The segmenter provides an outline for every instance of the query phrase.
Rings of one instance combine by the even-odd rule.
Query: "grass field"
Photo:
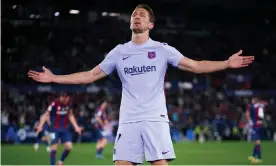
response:
[[[221,143],[213,142],[209,142],[201,144],[197,143],[182,143],[174,144],[177,159],[170,163],[173,164],[181,165],[183,164],[198,165],[245,165],[249,164],[247,158],[251,153],[253,144],[245,142],[225,142]],[[32,145],[8,145],[2,144],[1,155],[2,159],[1,160],[1,165],[44,165],[49,164],[49,156],[46,151],[45,146],[41,145],[40,149],[35,153]],[[102,160],[95,160],[95,146],[94,142],[89,144],[75,144],[73,149],[70,155],[65,162],[65,165],[111,165],[114,163],[112,161],[113,145],[110,143],[104,151],[106,159]],[[264,142],[262,146],[263,152],[263,164],[276,165],[276,142]],[[57,160],[60,156],[62,151],[61,147],[57,154]]]

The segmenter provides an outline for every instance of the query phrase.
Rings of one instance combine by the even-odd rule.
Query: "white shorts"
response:
[[[137,164],[143,163],[145,157],[147,162],[154,161],[164,159],[171,160],[176,159],[170,133],[169,122],[159,122],[141,121],[141,122],[122,124],[119,125],[114,147],[113,161],[119,160],[128,161],[135,163],[139,163]]]

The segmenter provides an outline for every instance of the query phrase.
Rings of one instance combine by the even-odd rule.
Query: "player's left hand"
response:
[[[80,135],[81,135],[83,128],[82,128],[78,126],[78,127],[75,128],[75,132],[79,134]]]
[[[39,127],[39,125],[36,129],[37,136],[42,130],[42,127]]]
[[[246,67],[254,61],[254,56],[241,56],[243,52],[241,49],[240,51],[232,55],[228,60],[228,67],[231,68],[239,68]]]

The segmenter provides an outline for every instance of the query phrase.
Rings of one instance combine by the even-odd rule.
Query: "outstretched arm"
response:
[[[110,51],[102,62],[94,68],[92,70],[88,71],[80,72],[67,75],[55,75],[48,69],[44,67],[43,68],[44,72],[38,72],[31,70],[28,72],[28,76],[36,81],[46,83],[55,82],[53,83],[68,84],[85,84],[94,82],[104,77],[112,72],[115,68],[116,64],[118,58],[117,58],[120,53],[118,52],[119,46],[119,45],[114,48],[114,49]]]
[[[190,59],[186,57],[183,57],[180,61],[178,67],[179,68],[183,70],[190,71],[196,73],[209,73],[224,70],[228,68],[239,68],[246,67],[251,63],[253,62],[254,58],[254,56],[241,56],[242,54],[242,50],[240,50],[240,51],[232,55],[228,60],[222,61],[198,61]]]
[[[91,83],[100,79],[106,76],[106,75],[99,66],[96,66],[95,68],[89,71],[75,73],[67,75],[54,75],[50,70],[45,67],[43,67],[44,72],[38,72],[31,70],[28,72],[28,76],[36,81],[40,82],[49,83],[51,82],[63,84],[84,84]]]

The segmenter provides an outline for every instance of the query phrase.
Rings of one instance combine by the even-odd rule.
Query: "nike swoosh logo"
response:
[[[165,151],[167,152],[162,152],[162,154],[165,154],[171,151]]]
[[[123,57],[123,60],[125,60],[129,58],[130,57],[132,56],[127,56],[129,57]]]

